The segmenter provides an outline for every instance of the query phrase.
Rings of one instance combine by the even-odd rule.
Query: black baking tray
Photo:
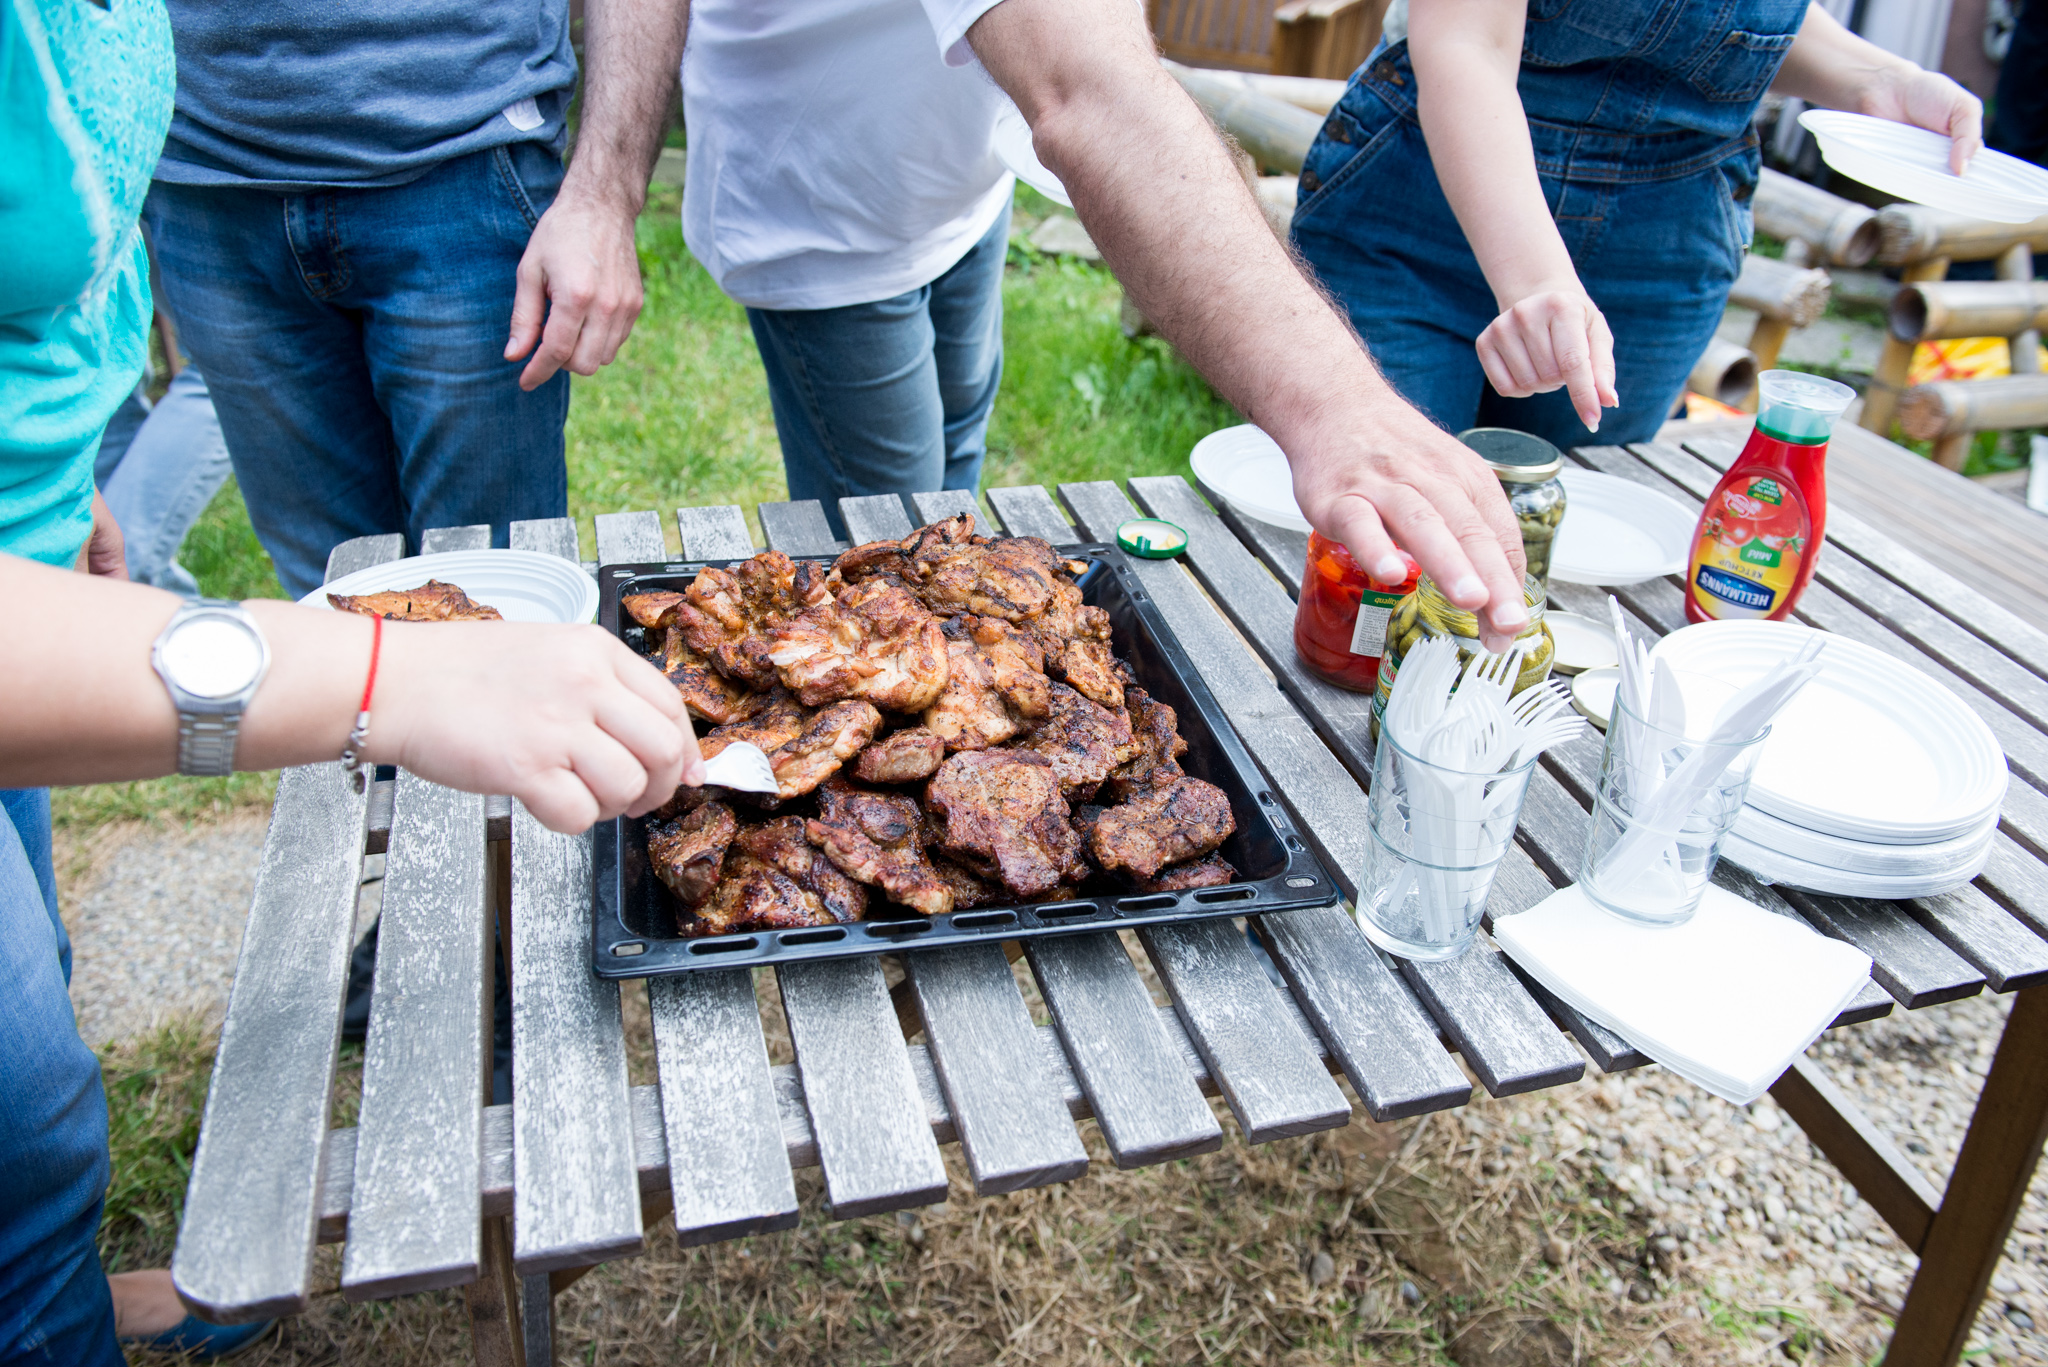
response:
[[[680,920],[689,917],[654,874],[646,857],[645,818],[619,818],[595,827],[592,963],[598,976],[616,979],[892,953],[904,950],[1081,933],[1327,906],[1338,900],[1333,882],[1303,841],[1124,555],[1113,545],[1063,547],[1064,554],[1089,566],[1079,581],[1086,602],[1109,612],[1114,646],[1152,696],[1174,707],[1188,749],[1180,762],[1188,773],[1217,785],[1228,795],[1238,828],[1218,852],[1239,871],[1241,881],[1223,886],[1147,895],[1105,888],[1078,899],[1051,903],[995,905],[930,918],[874,900],[901,918],[690,939],[679,933]],[[626,592],[684,588],[703,566],[734,561],[607,565],[600,569],[600,624],[640,649],[639,629],[621,621],[620,599]],[[833,557],[795,557],[829,564]]]

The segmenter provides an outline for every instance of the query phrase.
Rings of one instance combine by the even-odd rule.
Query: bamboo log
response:
[[[1739,406],[1755,385],[1757,373],[1756,359],[1747,348],[1716,337],[1695,364],[1688,378],[1687,387],[1693,392],[1708,396],[1731,406]]]
[[[2013,374],[2039,373],[2042,369],[2039,330],[2032,327],[2010,337],[2010,367]],[[2016,243],[1999,256],[1995,271],[2001,281],[2032,281],[2034,277],[2034,259],[2031,246],[2026,243]]]
[[[1878,365],[1865,390],[1863,408],[1857,423],[1867,430],[1883,435],[1888,434],[1906,385],[1915,344],[1912,340],[1902,340],[1888,329]],[[1942,281],[1949,266],[1948,257],[1935,257],[1904,267],[1901,273],[1902,289],[1918,283]]]
[[[1942,256],[1954,260],[1984,260],[1998,258],[2016,244],[2026,243],[2034,252],[2048,250],[2048,215],[2020,224],[1995,223],[1968,218],[1919,205],[1897,204],[1882,210],[1876,217],[1879,236],[1877,259],[1885,265],[1909,265]]]
[[[1765,167],[1754,197],[1753,210],[1757,228],[1775,238],[1804,241],[1820,253],[1821,261],[1838,266],[1859,267],[1869,262],[1878,251],[1878,230],[1874,211]]]
[[[1797,328],[1807,327],[1824,313],[1831,291],[1831,279],[1824,270],[1792,266],[1776,260],[1751,254],[1744,259],[1740,275],[1731,292],[1730,302],[1755,311],[1763,317]]]
[[[1323,121],[1308,111],[1260,93],[1220,72],[1191,68],[1167,60],[1166,67],[1210,117],[1252,155],[1262,167],[1286,173],[1299,173]]]
[[[1889,331],[1895,339],[1906,343],[1966,337],[2010,337],[2048,324],[2048,282],[2022,281],[1963,282],[1937,281],[1901,287],[1888,312]]]
[[[2030,374],[1970,380],[1936,381],[1912,387],[1902,400],[1898,417],[1907,436],[1920,440],[1932,440],[1980,431],[2048,426],[2048,375]]]
[[[1345,80],[1257,73],[1232,73],[1214,72],[1215,75],[1237,74],[1247,89],[1325,117],[1341,97],[1346,87]]]

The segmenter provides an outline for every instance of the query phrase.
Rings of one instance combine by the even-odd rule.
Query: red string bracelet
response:
[[[349,777],[354,791],[361,794],[364,790],[366,782],[361,754],[369,726],[371,705],[381,651],[382,615],[373,616],[373,641],[368,673],[358,713],[341,756],[343,771]]]

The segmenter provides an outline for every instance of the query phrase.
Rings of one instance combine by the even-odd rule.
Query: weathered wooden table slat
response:
[[[481,1119],[491,1062],[489,1019],[496,924],[486,900],[484,800],[401,772],[396,782],[394,833],[387,859],[354,1161],[355,1189],[341,1279],[345,1297],[360,1300],[464,1284],[477,1276],[481,1253],[480,1206],[470,1175],[479,1170],[482,1153]]]
[[[488,524],[430,529],[422,534],[420,555],[470,551],[490,548],[492,539],[492,530]]]
[[[237,1322],[303,1310],[308,1302],[321,1199],[321,1179],[364,848],[368,793],[356,793],[335,761],[282,772],[216,1055],[171,1273],[181,1297],[219,1322]],[[405,537],[392,534],[345,543],[329,555],[329,580],[405,555]]]

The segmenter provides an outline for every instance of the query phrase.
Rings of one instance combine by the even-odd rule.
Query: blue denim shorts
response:
[[[1473,347],[1497,315],[1495,300],[1436,177],[1415,111],[1413,75],[1402,47],[1381,52],[1358,71],[1310,149],[1301,178],[1292,236],[1298,251],[1345,310],[1395,389],[1449,431],[1494,424],[1535,432],[1562,447],[1651,439],[1681,393],[1687,375],[1715,332],[1751,236],[1749,203],[1760,169],[1754,136],[1727,138],[1684,131],[1630,135],[1531,119],[1529,123],[1542,189],[1580,277],[1614,333],[1620,410],[1608,412],[1596,437],[1579,422],[1564,391],[1511,401],[1490,391]]]

